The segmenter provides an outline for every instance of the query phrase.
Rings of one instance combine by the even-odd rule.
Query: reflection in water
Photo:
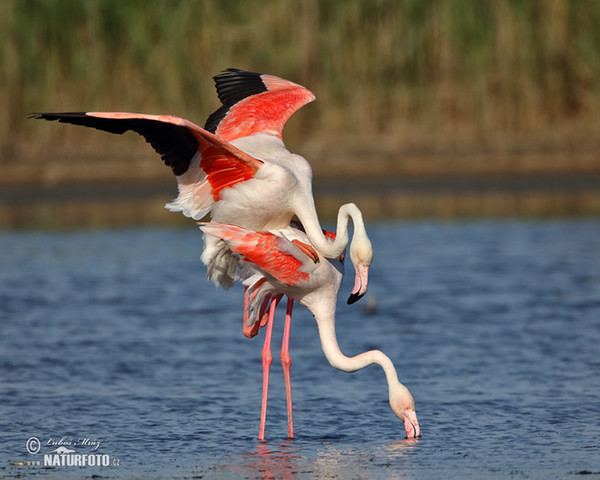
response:
[[[223,466],[218,472],[223,474],[223,471],[241,474],[246,478],[259,479],[278,479],[291,480],[295,478],[298,472],[298,461],[304,458],[298,453],[299,448],[295,447],[293,441],[289,440],[271,445],[267,443],[261,442],[257,444],[256,451],[244,453],[240,456],[236,456],[233,464]]]
[[[292,447],[292,441],[289,440],[282,443],[272,446],[262,442],[258,444],[256,452],[250,453],[247,457],[248,463],[247,467],[260,474],[260,478],[269,479],[274,478],[288,480],[295,478],[297,471],[297,460],[302,457],[292,452],[298,451]]]
[[[378,447],[368,444],[354,448],[347,446],[341,448],[335,445],[330,445],[316,454],[317,458],[314,465],[314,472],[317,476],[327,478],[370,478],[374,469],[390,469],[390,473],[394,472],[394,478],[405,479],[412,478],[409,472],[405,472],[411,465],[411,457],[407,455],[417,446],[418,439],[407,439]],[[400,465],[402,474],[398,477],[398,469]]]
[[[420,438],[412,438],[393,442],[382,446],[381,449],[384,452],[389,455],[404,455],[409,452],[415,449],[417,445],[421,440]]]
[[[445,479],[574,478],[573,472],[598,472],[600,391],[598,372],[600,263],[598,253],[600,220],[506,221],[404,223],[373,225],[369,231],[379,259],[372,278],[378,309],[371,318],[355,307],[344,311],[343,345],[351,352],[378,346],[400,362],[423,413],[424,437],[417,441],[399,441],[399,426],[381,395],[381,372],[352,377],[331,369],[323,357],[310,315],[297,322],[291,346],[301,362],[296,377],[303,387],[295,389],[300,437],[291,442],[284,441],[283,430],[268,443],[257,443],[255,427],[245,410],[260,403],[261,368],[255,344],[244,340],[237,321],[242,299],[202,281],[197,261],[198,232],[161,229],[77,232],[0,232],[0,354],[2,419],[14,420],[0,432],[0,471],[10,477],[63,477],[67,474],[8,465],[25,454],[24,441],[36,432],[57,435],[70,432],[111,439],[128,469],[114,475],[136,478],[201,478],[220,480],[278,478]],[[285,425],[285,392],[280,384],[269,414],[274,424]],[[107,475],[105,471],[82,470],[78,476]],[[141,446],[129,439],[148,438]],[[559,423],[556,411],[568,412]],[[327,382],[318,376],[327,371]]]
[[[370,478],[374,470],[388,471],[394,478],[405,479],[412,479],[413,454],[420,440],[410,439],[377,446],[371,443],[341,446],[320,441],[319,443],[290,440],[273,444],[265,443],[257,443],[256,450],[231,457],[231,463],[220,466],[216,472],[220,478],[229,478],[229,475],[253,479],[280,479],[289,480],[308,475],[318,478]]]

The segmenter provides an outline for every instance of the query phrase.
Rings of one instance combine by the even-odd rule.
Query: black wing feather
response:
[[[161,157],[165,164],[170,167],[175,175],[183,175],[189,167],[191,159],[198,150],[199,142],[189,130],[185,127],[148,119],[117,119],[101,118],[90,116],[83,112],[67,112],[63,113],[36,113],[31,116],[36,119],[57,120],[62,123],[66,123],[94,128],[116,134],[121,134],[130,130],[142,135]]]
[[[222,104],[219,108],[208,117],[204,128],[214,134],[219,124],[227,114],[230,108],[242,100],[250,96],[267,91],[267,88],[263,82],[260,73],[250,72],[232,68],[229,68],[213,78],[217,91],[218,97]]]

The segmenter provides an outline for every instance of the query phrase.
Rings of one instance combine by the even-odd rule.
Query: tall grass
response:
[[[319,101],[297,116],[287,135],[316,138],[381,134],[393,136],[417,130],[434,134],[463,132],[479,134],[537,130],[572,120],[594,122],[600,117],[600,2],[593,0],[376,0],[5,0],[0,3],[0,106],[0,146],[4,148],[1,160],[7,161],[7,154],[25,148],[35,136],[37,145],[57,141],[57,131],[23,120],[24,112],[85,109],[166,112],[185,116],[200,123],[218,105],[210,76],[230,66],[277,74],[305,85],[315,92]]]

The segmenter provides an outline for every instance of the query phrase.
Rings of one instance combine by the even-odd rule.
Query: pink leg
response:
[[[262,352],[263,374],[263,388],[262,397],[261,416],[258,439],[261,441],[265,440],[264,434],[265,430],[267,404],[269,372],[272,361],[271,348],[271,342],[274,316],[276,307],[280,298],[272,298],[271,301],[264,345]]]
[[[286,391],[288,423],[288,439],[294,438],[293,429],[292,397],[291,392],[291,379],[290,375],[291,359],[289,352],[289,344],[291,324],[291,319],[293,304],[293,299],[288,297],[287,307],[285,321],[281,355],[281,360],[283,368]]]

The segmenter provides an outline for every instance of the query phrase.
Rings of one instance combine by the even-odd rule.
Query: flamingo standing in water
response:
[[[344,356],[338,345],[335,332],[335,316],[336,302],[343,274],[343,265],[340,259],[329,260],[321,255],[316,263],[298,245],[309,241],[307,234],[291,226],[274,232],[259,232],[237,226],[218,223],[201,223],[204,233],[224,240],[232,251],[241,256],[243,265],[240,274],[247,288],[246,303],[244,313],[244,328],[249,337],[256,333],[260,327],[266,325],[265,343],[262,354],[263,362],[263,389],[259,440],[264,440],[269,372],[272,359],[270,346],[275,308],[284,294],[288,299],[281,356],[285,379],[288,417],[288,437],[293,438],[293,424],[290,373],[291,359],[289,353],[289,342],[292,306],[294,300],[309,309],[317,322],[321,345],[327,359],[334,368],[347,372],[353,372],[377,363],[384,370],[388,384],[390,405],[394,413],[404,424],[407,438],[420,437],[420,429],[415,410],[414,400],[410,392],[399,380],[392,362],[385,354],[378,350],[371,350],[352,357]]]
[[[214,78],[222,106],[209,116],[204,129],[183,118],[174,116],[115,112],[39,113],[33,117],[90,127],[118,134],[131,130],[143,136],[161,156],[166,165],[170,166],[177,177],[179,196],[165,207],[199,221],[209,212],[213,221],[240,225],[258,231],[286,228],[295,214],[304,226],[309,244],[302,248],[317,261],[319,254],[330,259],[340,256],[348,244],[348,222],[351,218],[355,227],[349,254],[355,268],[355,284],[347,303],[354,303],[366,293],[368,282],[368,271],[373,255],[371,244],[365,230],[361,212],[354,204],[343,205],[338,212],[336,241],[329,242],[321,230],[312,195],[312,170],[305,158],[287,151],[282,139],[282,130],[288,119],[300,108],[315,99],[313,93],[299,85],[276,76],[229,69]],[[205,236],[205,247],[201,258],[207,266],[207,276],[216,284],[228,289],[236,279],[237,261],[224,242],[217,238]]]

